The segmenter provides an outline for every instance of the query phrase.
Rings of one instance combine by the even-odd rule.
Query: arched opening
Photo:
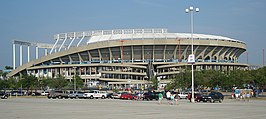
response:
[[[217,62],[217,56],[213,56],[212,61],[213,62]]]
[[[200,56],[197,60],[197,62],[203,62],[202,56]]]
[[[204,62],[210,62],[210,56],[207,56],[204,60]]]

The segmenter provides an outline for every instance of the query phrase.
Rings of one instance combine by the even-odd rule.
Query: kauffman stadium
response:
[[[63,76],[68,80],[72,81],[74,75],[80,75],[87,87],[100,85],[105,86],[114,86],[123,87],[130,86],[138,88],[143,86],[149,84],[152,77],[157,77],[161,83],[166,83],[177,74],[183,71],[185,67],[190,68],[188,61],[188,57],[191,53],[191,46],[192,42],[190,33],[172,33],[167,31],[167,29],[117,29],[115,30],[103,30],[79,32],[62,33],[54,35],[55,44],[50,44],[34,43],[22,41],[13,41],[13,66],[16,67],[15,63],[16,55],[15,51],[16,45],[19,45],[21,51],[22,50],[21,46],[34,47],[36,48],[36,58],[30,61],[28,56],[28,62],[22,64],[22,55],[20,51],[20,65],[7,75],[10,77],[13,76],[18,76],[22,74],[31,74],[39,78],[48,77],[55,77],[59,75]],[[242,41],[222,36],[203,34],[193,34],[193,51],[195,55],[195,61],[194,68],[196,71],[203,70],[220,70],[224,71],[247,68],[248,64],[239,63],[238,59],[241,54],[246,51],[246,44]],[[40,57],[38,56],[39,48],[44,48],[45,50],[44,56]],[[28,55],[30,54],[28,47]]]

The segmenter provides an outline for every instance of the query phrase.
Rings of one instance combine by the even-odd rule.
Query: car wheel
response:
[[[102,99],[105,99],[105,96],[103,94]]]
[[[59,94],[58,99],[62,99],[61,94],[60,96]]]
[[[94,98],[91,94],[90,98],[93,99]]]
[[[219,103],[222,103],[222,99],[219,99]]]
[[[80,97],[77,96],[74,98],[78,99]]]
[[[212,103],[216,102],[212,99],[209,101]]]

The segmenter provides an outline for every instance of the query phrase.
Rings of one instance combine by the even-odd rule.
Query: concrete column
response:
[[[36,56],[35,54],[36,58],[37,60],[39,56],[38,55],[38,48],[37,46],[35,50],[36,54]]]
[[[23,61],[22,56],[22,52],[23,48],[22,50],[22,45],[20,45],[20,67],[22,64],[22,59]]]
[[[48,50],[49,49],[45,48],[45,56],[49,55],[48,54]]]
[[[16,64],[16,46],[17,45],[13,44],[13,70],[15,70]]]
[[[27,49],[28,53],[28,63],[30,60],[30,47],[28,45]]]

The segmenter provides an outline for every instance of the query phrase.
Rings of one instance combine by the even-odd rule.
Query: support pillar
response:
[[[20,67],[22,64],[22,59],[23,61],[22,54],[22,49],[23,51],[22,46],[21,44],[20,46]]]
[[[28,53],[28,63],[30,60],[30,47],[28,45],[27,49]]]
[[[49,49],[45,48],[45,56],[49,55],[48,54],[48,50]]]
[[[15,70],[16,64],[16,46],[13,42],[13,70]]]
[[[37,60],[39,56],[38,55],[38,48],[37,46],[35,50],[36,54],[36,58]]]

